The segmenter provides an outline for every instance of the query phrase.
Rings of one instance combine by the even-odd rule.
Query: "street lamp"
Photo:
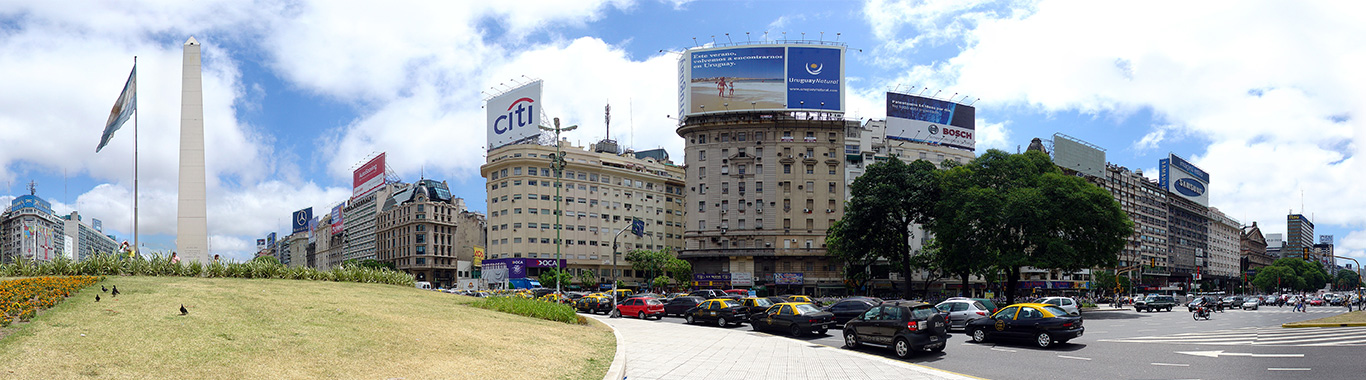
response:
[[[561,150],[561,141],[560,136],[561,132],[571,131],[577,128],[577,125],[572,125],[561,129],[559,117],[553,119],[553,128],[547,127],[542,125],[538,125],[538,129],[554,132],[555,140],[556,153],[551,159],[551,167],[554,173],[556,179],[555,186],[556,193],[555,197],[556,207],[555,224],[556,222],[556,256],[555,256],[557,271],[555,278],[556,282],[556,292],[557,296],[562,294],[560,282],[564,268],[561,260],[561,250],[563,245],[562,234],[563,227],[561,223],[562,207],[561,193],[563,172],[564,166],[566,165],[564,157],[566,153]]]

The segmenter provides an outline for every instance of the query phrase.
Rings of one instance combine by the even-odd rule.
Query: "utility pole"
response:
[[[557,117],[553,119],[553,127],[537,126],[542,130],[555,132],[555,141],[556,153],[551,159],[551,167],[554,173],[556,179],[555,186],[556,193],[555,197],[556,207],[556,257],[555,255],[557,269],[556,278],[556,296],[562,296],[560,281],[561,276],[565,268],[561,257],[561,252],[563,244],[562,235],[563,227],[561,223],[562,208],[561,189],[563,186],[562,180],[564,168],[566,164],[564,158],[566,153],[561,150],[561,144],[560,133],[571,131],[579,126],[573,125],[563,128],[560,127],[560,119]]]

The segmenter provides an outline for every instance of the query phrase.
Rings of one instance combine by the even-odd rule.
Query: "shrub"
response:
[[[181,262],[171,263],[169,258],[154,253],[151,258],[105,254],[97,254],[79,262],[75,262],[64,257],[45,262],[20,259],[14,263],[0,265],[0,276],[11,277],[31,277],[49,275],[80,275],[95,276],[118,275],[249,278],[287,279],[388,284],[413,287],[416,279],[409,274],[379,266],[346,265],[327,271],[304,267],[288,268],[272,257],[264,256],[246,262],[220,261],[206,264]]]
[[[553,303],[518,297],[487,297],[469,304],[475,307],[513,314],[572,324],[583,324],[587,321],[580,317],[571,306],[563,304]]]

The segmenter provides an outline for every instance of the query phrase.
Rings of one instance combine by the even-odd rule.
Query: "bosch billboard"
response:
[[[487,139],[487,145],[489,150],[517,142],[533,136],[539,136],[540,115],[541,111],[542,81],[537,80],[502,94],[489,99],[486,104],[488,122]]]
[[[691,49],[680,57],[678,86],[680,115],[689,116],[702,114],[744,111],[767,111],[782,110],[844,112],[844,47],[794,44],[767,44],[730,47]]]
[[[913,95],[888,92],[886,96],[887,128],[886,137],[890,139],[930,143],[971,150],[975,150],[975,107],[947,101]]]
[[[1207,187],[1209,183],[1209,176],[1206,172],[1174,154],[1170,154],[1168,158],[1159,160],[1159,183],[1163,189],[1193,201],[1203,206],[1209,206]]]
[[[384,184],[385,176],[385,153],[380,153],[379,155],[357,169],[353,173],[353,199],[364,196],[377,189]]]

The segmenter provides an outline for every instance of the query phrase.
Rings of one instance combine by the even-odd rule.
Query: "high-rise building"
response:
[[[1319,260],[1314,254],[1314,225],[1308,218],[1300,214],[1289,214],[1287,217],[1287,230],[1284,248],[1282,251],[1282,257],[1293,257],[1303,259],[1307,261],[1315,262]]]
[[[96,254],[114,254],[119,244],[112,238],[106,235],[94,226],[85,224],[78,212],[74,211],[63,217],[63,233],[65,237],[70,239],[70,244],[66,248],[68,256],[78,261],[82,261]]]
[[[1210,207],[1209,211],[1210,219],[1208,239],[1208,253],[1207,274],[1221,280],[1239,279],[1240,263],[1241,225],[1238,221],[1231,218],[1216,208]],[[1220,283],[1225,286],[1228,283]]]
[[[1157,182],[1144,176],[1141,170],[1131,170],[1126,167],[1106,163],[1105,168],[1106,178],[1086,177],[1093,182],[1110,192],[1125,213],[1134,222],[1134,234],[1128,238],[1129,242],[1119,254],[1120,267],[1140,266],[1133,269],[1133,278],[1139,279],[1138,284],[1160,287],[1169,285],[1168,278],[1172,271],[1172,263],[1168,241],[1169,227],[1168,194]]]
[[[427,281],[440,288],[454,287],[456,281],[471,280],[474,248],[483,246],[486,236],[486,221],[482,214],[469,211],[466,207],[463,199],[453,197],[446,183],[424,179],[384,200],[376,220],[377,232],[378,260],[395,264],[396,269],[414,275],[417,281]]]
[[[600,284],[609,284],[613,276],[613,239],[636,218],[644,221],[645,231],[643,238],[624,232],[617,239],[619,246],[615,261],[620,280],[633,287],[648,279],[632,270],[624,255],[632,249],[660,250],[670,246],[676,253],[684,247],[684,169],[668,161],[658,161],[656,156],[619,155],[612,149],[596,152],[561,141],[565,164],[559,196],[562,202],[556,199],[556,178],[550,164],[557,147],[532,144],[518,144],[499,147],[489,152],[487,163],[479,168],[487,183],[488,236],[487,260],[526,258],[527,267],[509,271],[532,281],[543,271],[553,269],[557,250],[570,272],[592,271]],[[557,223],[557,207],[563,211]]]
[[[1318,243],[1313,245],[1313,258],[1318,260],[1331,275],[1335,276],[1337,273],[1337,268],[1334,250],[1333,235],[1320,235],[1320,239]]]
[[[18,259],[40,261],[49,261],[63,255],[74,259],[66,249],[64,234],[65,225],[61,218],[53,214],[50,203],[37,196],[35,188],[30,184],[30,194],[16,197],[0,217],[0,235],[4,235],[4,243],[0,248],[0,262],[11,263]]]
[[[376,248],[376,216],[384,201],[396,193],[407,189],[409,185],[404,183],[384,183],[376,190],[350,200],[344,208],[344,246],[341,261],[377,259]]]
[[[1199,280],[1205,267],[1209,265],[1209,256],[1208,247],[1210,223],[1208,207],[1199,204],[1185,197],[1168,195],[1168,244],[1171,255],[1173,272],[1168,281],[1179,282],[1187,282],[1191,279]]]

